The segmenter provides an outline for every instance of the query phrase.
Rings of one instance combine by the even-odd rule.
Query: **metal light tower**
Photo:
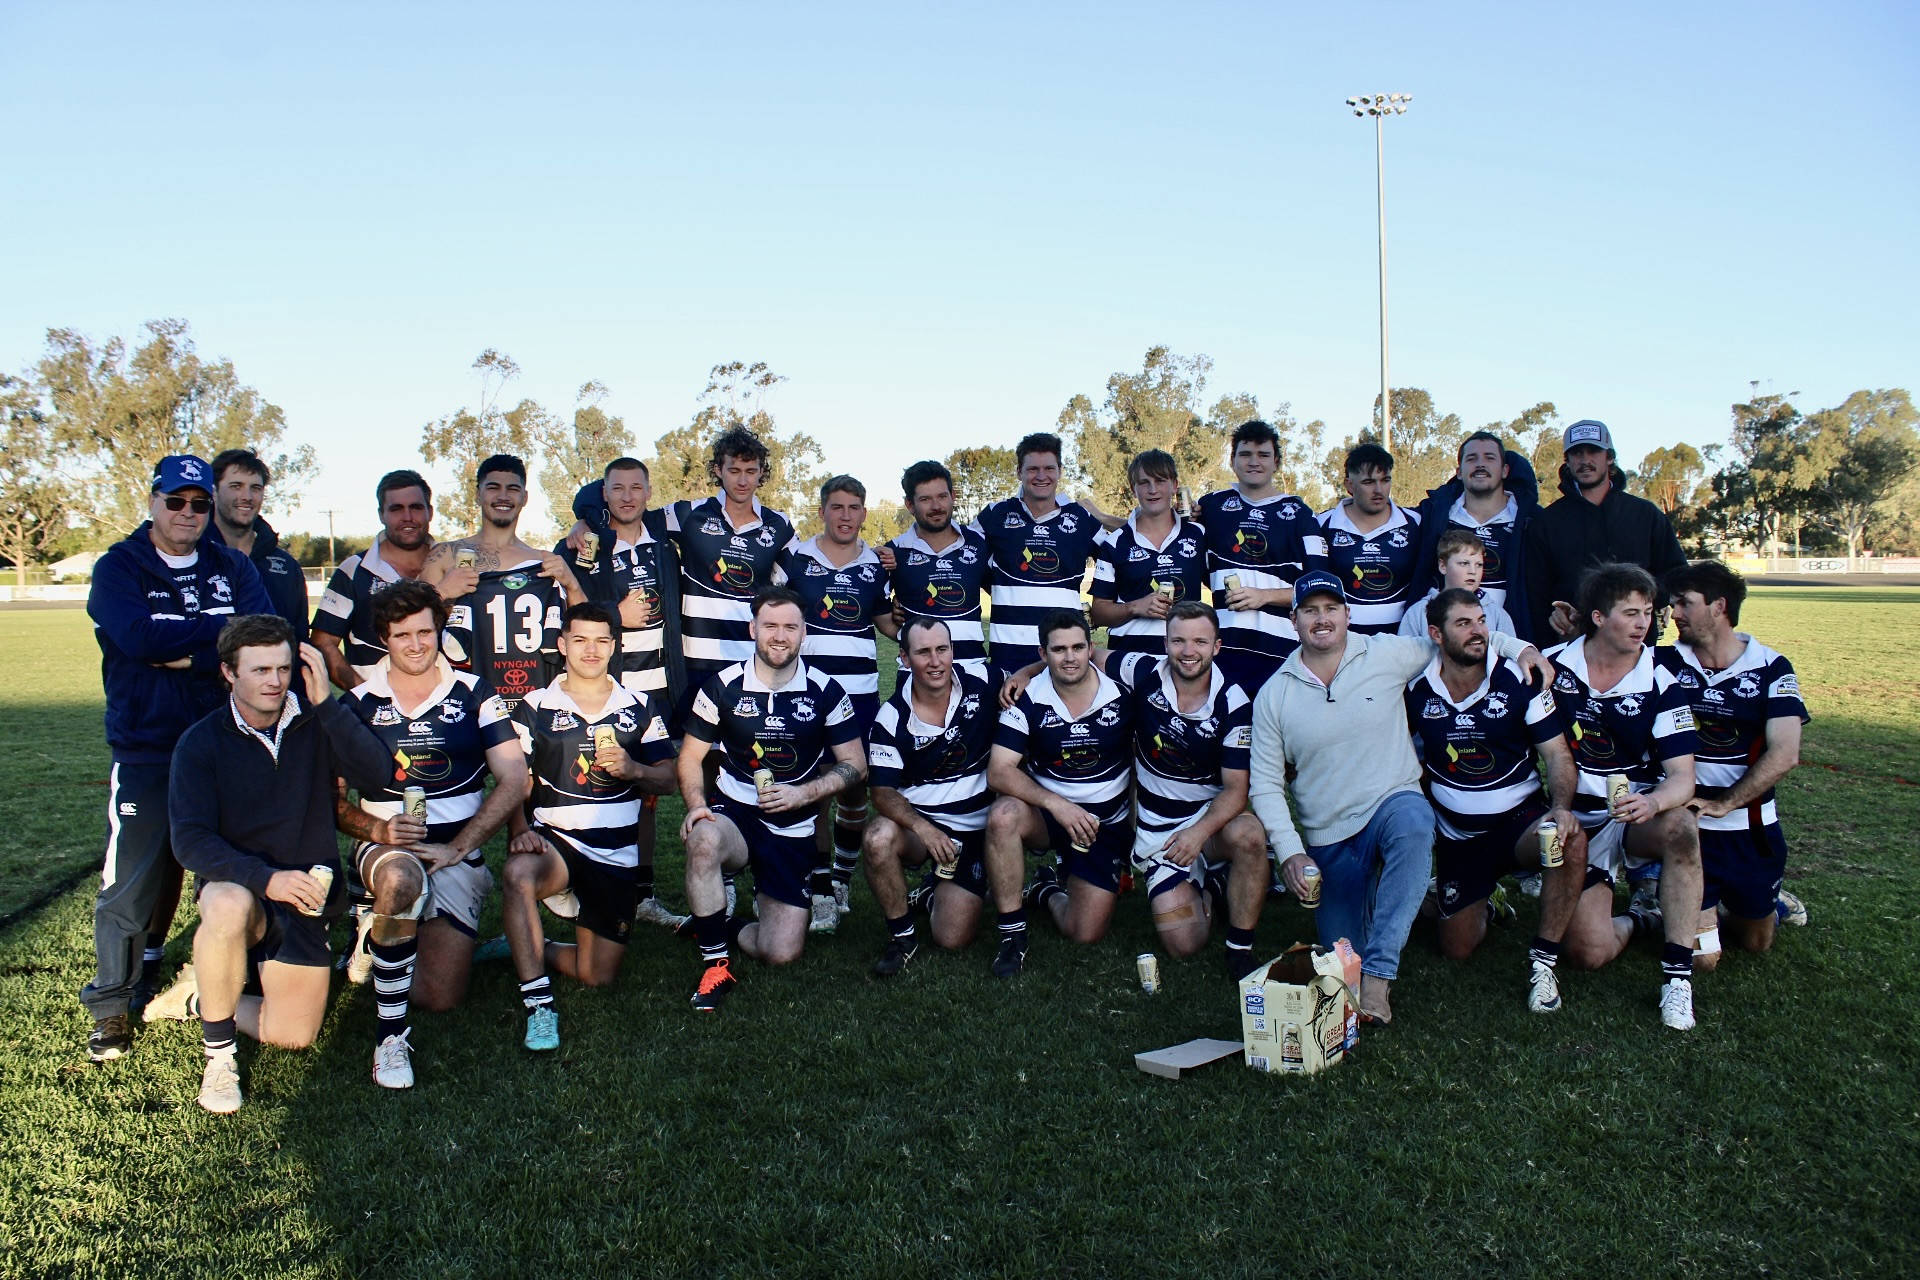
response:
[[[1383,124],[1386,117],[1404,114],[1411,99],[1411,94],[1394,93],[1352,97],[1345,100],[1355,116],[1372,117],[1376,125],[1376,155],[1379,255],[1381,395],[1382,415],[1382,446],[1391,451],[1391,410],[1390,405],[1387,288],[1384,194]]]

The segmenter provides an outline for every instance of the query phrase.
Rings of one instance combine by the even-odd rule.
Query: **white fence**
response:
[[[1744,574],[1920,574],[1920,557],[1861,557],[1850,559],[1844,556],[1825,558],[1762,557],[1730,557],[1726,564]]]

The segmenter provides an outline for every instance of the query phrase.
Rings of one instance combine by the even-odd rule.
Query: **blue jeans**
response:
[[[1347,938],[1361,957],[1363,974],[1389,980],[1397,977],[1399,959],[1425,894],[1431,874],[1436,819],[1426,798],[1418,792],[1402,792],[1387,797],[1360,832],[1333,844],[1308,847],[1308,853],[1322,872],[1322,901],[1316,915],[1321,945],[1330,946],[1339,938]]]

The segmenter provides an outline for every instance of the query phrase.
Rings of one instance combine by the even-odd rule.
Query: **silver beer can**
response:
[[[1154,953],[1141,953],[1136,960],[1136,967],[1143,992],[1150,994],[1157,994],[1161,988],[1157,957]]]

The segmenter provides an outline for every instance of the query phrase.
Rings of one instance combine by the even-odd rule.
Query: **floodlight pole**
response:
[[[1411,99],[1410,94],[1377,94],[1346,99],[1355,116],[1372,116],[1376,125],[1376,161],[1379,279],[1380,358],[1382,446],[1390,451],[1392,443],[1389,366],[1388,305],[1384,192],[1384,119],[1390,115],[1404,114]]]

